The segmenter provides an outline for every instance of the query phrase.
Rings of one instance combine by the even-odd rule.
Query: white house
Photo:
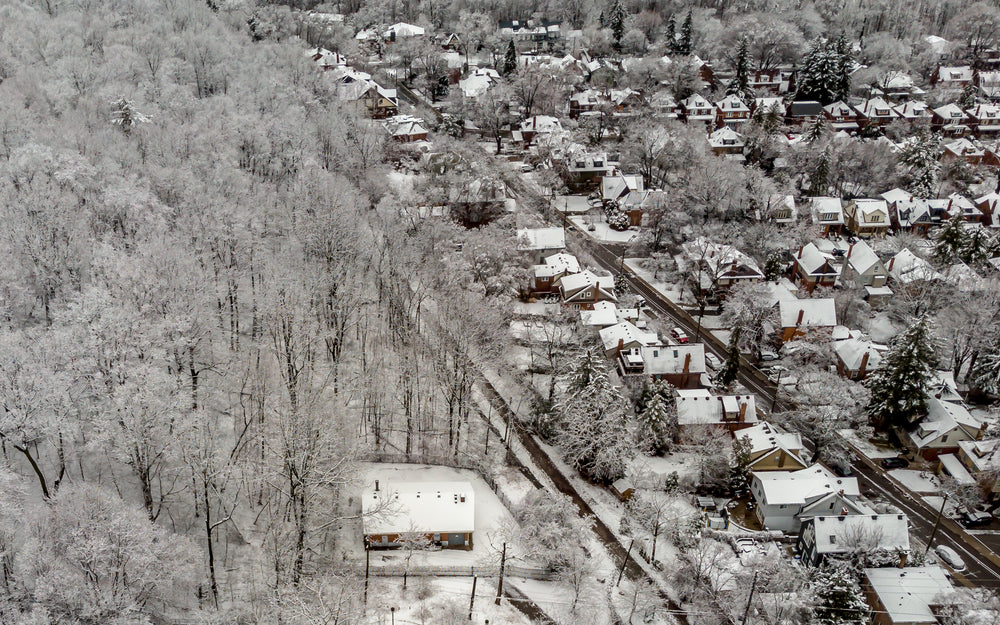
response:
[[[565,230],[561,227],[548,227],[544,228],[525,228],[517,230],[518,250],[529,253],[535,263],[540,263],[545,257],[565,250],[566,245]]]
[[[766,471],[770,470],[787,471],[794,471],[808,467],[806,451],[800,434],[793,432],[787,432],[776,426],[766,422],[762,422],[752,427],[740,430],[734,437],[745,438],[750,442],[751,470],[756,471]]]
[[[400,546],[400,536],[414,535],[421,536],[443,547],[466,549],[472,550],[475,527],[475,506],[473,486],[468,482],[401,482],[389,484],[376,482],[362,493],[362,507],[363,529],[366,545],[371,548],[387,548]]]
[[[677,420],[681,432],[689,428],[707,426],[716,427],[733,432],[746,429],[758,422],[754,394],[725,396],[717,396],[704,389],[678,389],[676,398]]]
[[[812,298],[810,299],[782,300],[778,302],[782,342],[787,342],[806,333],[819,330],[830,329],[837,325],[836,306],[833,298]]]
[[[754,471],[751,486],[751,491],[757,503],[756,515],[760,523],[767,529],[793,533],[797,532],[803,519],[817,516],[859,514],[872,514],[871,509],[860,500],[860,489],[856,478],[838,477],[820,464],[816,464],[808,468],[793,472],[771,471]]]
[[[827,557],[841,555],[856,550],[872,551],[878,549],[901,552],[904,558],[910,548],[907,517],[902,514],[880,514],[876,515],[846,515],[820,516],[804,520],[801,528],[797,545],[801,554],[801,561],[808,566],[819,566]]]
[[[958,453],[960,441],[975,441],[982,437],[983,423],[976,417],[961,403],[946,401],[930,395],[927,400],[927,414],[920,422],[917,428],[908,435],[909,443],[920,455],[929,460],[937,459],[940,455]]]

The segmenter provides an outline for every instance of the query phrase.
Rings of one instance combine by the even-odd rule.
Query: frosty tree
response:
[[[614,42],[615,49],[621,51],[621,44],[625,29],[625,24],[627,16],[626,12],[620,0],[613,0],[608,10],[606,21],[609,28],[611,29]]]
[[[815,604],[812,623],[816,625],[862,625],[867,621],[868,607],[861,589],[852,572],[845,567],[823,567],[814,570],[810,583],[815,596]]]
[[[722,387],[729,387],[738,377],[740,366],[740,352],[739,345],[742,328],[739,326],[735,326],[732,331],[728,347],[728,357],[721,371],[719,371],[714,381]]]
[[[846,97],[844,75],[845,65],[851,61],[839,52],[837,42],[832,42],[822,38],[818,38],[813,43],[802,64],[801,77],[795,99],[801,101],[807,101],[814,100],[826,105]]]
[[[689,10],[681,27],[679,40],[676,49],[679,54],[688,55],[692,54],[692,39],[693,35],[692,16],[692,12]]]
[[[894,338],[880,366],[865,382],[871,393],[867,411],[873,423],[883,426],[898,425],[909,429],[913,419],[926,409],[926,387],[937,359],[935,344],[927,318],[922,316],[901,334]]]
[[[726,92],[727,95],[735,95],[748,105],[753,102],[754,96],[753,90],[750,86],[750,70],[749,44],[746,37],[742,37],[739,42],[734,67],[735,75],[727,87]]]
[[[646,408],[639,416],[639,426],[637,434],[640,445],[655,455],[661,454],[670,448],[671,441],[677,429],[677,416],[674,404],[656,392],[646,404]]]
[[[518,64],[517,50],[512,39],[508,44],[501,72],[504,76],[508,76],[512,74],[517,70]]]
[[[973,369],[972,378],[974,385],[982,391],[996,395],[1000,394],[1000,337],[996,337],[990,347],[979,354]]]
[[[904,142],[898,156],[899,163],[908,169],[907,177],[910,188],[915,197],[930,198],[937,196],[939,183],[938,179],[941,168],[940,157],[943,150],[941,140],[938,135],[923,131]]]
[[[616,209],[609,212],[607,216],[607,222],[610,228],[617,231],[624,231],[629,229],[630,224],[628,215],[620,209]]]
[[[967,246],[967,236],[963,224],[964,220],[961,211],[957,213],[948,221],[938,234],[934,249],[934,259],[939,263],[946,265],[953,263],[962,255]]]
[[[132,102],[121,95],[113,104],[112,124],[117,126],[127,135],[140,123],[148,122],[149,118],[136,110]]]

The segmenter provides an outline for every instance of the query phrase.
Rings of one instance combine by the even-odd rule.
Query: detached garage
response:
[[[475,519],[474,490],[469,482],[402,482],[391,484],[380,484],[377,479],[371,488],[365,490],[362,497],[363,527],[366,547],[375,549],[400,547],[400,536],[419,535],[444,548],[472,550]]]

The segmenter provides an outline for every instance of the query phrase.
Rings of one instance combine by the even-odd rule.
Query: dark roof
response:
[[[823,113],[822,105],[816,101],[802,101],[798,102],[793,102],[788,109],[788,115],[793,117],[806,116],[817,116]]]

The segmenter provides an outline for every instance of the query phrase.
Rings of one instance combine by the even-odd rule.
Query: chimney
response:
[[[870,352],[866,351],[863,356],[859,367],[858,374],[859,380],[865,376],[867,365],[869,360]]]
[[[682,372],[687,374],[690,370],[691,353],[689,352],[685,354],[684,364]]]
[[[797,257],[799,259],[801,259],[804,246],[800,246]]]
[[[379,490],[379,481],[377,480],[375,480],[375,487],[374,489],[377,493]]]
[[[624,339],[620,337],[618,341],[618,345],[617,349],[619,354],[623,351],[624,343]]]
[[[801,324],[803,320],[804,316],[804,309],[800,309],[798,313],[795,325],[795,327],[799,327]]]
[[[746,413],[748,401],[744,401],[740,403],[740,407],[738,419],[738,422],[742,423],[745,422],[746,417]]]
[[[894,263],[895,256],[891,257],[893,258],[890,258],[887,268],[888,271],[891,271]]]
[[[851,245],[850,243],[849,249],[847,253],[846,258],[848,259],[850,258],[855,244],[853,242]]]

